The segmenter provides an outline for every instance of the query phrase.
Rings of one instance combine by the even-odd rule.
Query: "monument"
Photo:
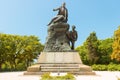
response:
[[[32,66],[28,67],[27,72],[23,73],[26,75],[32,75],[42,74],[48,72],[59,72],[57,73],[63,72],[75,74],[82,75],[93,75],[96,73],[92,72],[92,68],[86,65],[82,64],[82,62],[80,58],[79,53],[74,50],[74,46],[76,39],[77,41],[78,36],[77,31],[74,29],[76,28],[73,24],[72,29],[72,31],[69,31],[70,26],[69,25],[67,22],[68,20],[68,12],[66,7],[64,6],[67,4],[63,3],[59,8],[55,9],[52,10],[54,11],[58,11],[57,17],[56,15],[49,23],[48,26],[48,34],[46,40],[45,46],[43,52],[41,52],[40,56],[39,56],[37,64],[36,64]]]

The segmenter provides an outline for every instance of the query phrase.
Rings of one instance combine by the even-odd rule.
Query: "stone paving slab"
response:
[[[96,75],[75,75],[76,79],[77,80],[118,80],[117,77],[119,77],[120,79],[120,71],[95,71]],[[38,75],[23,75],[24,72],[0,72],[0,80],[40,80],[40,76]],[[52,73],[52,75],[56,75],[58,73]],[[60,75],[63,75],[65,73],[60,73]]]

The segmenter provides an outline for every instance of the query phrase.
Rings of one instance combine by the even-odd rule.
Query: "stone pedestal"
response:
[[[47,35],[45,46],[43,51],[46,52],[64,52],[71,51],[71,48],[69,44],[69,39],[67,38],[67,34],[66,34],[69,30],[69,24],[65,23],[57,23],[53,24],[49,26],[48,27],[48,37]]]
[[[64,72],[80,75],[95,75],[94,71],[93,73],[91,68],[92,67],[90,67],[86,65],[82,64],[82,62],[78,53],[79,52],[42,52],[39,57],[37,64],[36,64],[32,66],[28,67],[27,72],[23,73],[26,75],[40,75],[47,72]]]

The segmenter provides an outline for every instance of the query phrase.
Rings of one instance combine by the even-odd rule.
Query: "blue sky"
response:
[[[91,32],[95,31],[97,35],[98,39],[105,39],[113,36],[114,31],[117,29],[120,24],[120,0],[0,0],[0,33],[14,34],[21,35],[33,35],[38,36],[42,43],[44,44],[47,36],[47,26],[46,26],[49,22],[57,13],[52,11],[53,9],[59,7],[64,2],[66,2],[66,6],[68,10],[68,23],[71,25],[69,26],[75,25],[79,36],[78,35],[78,39],[76,43],[76,46],[82,45],[83,41],[84,42]]]

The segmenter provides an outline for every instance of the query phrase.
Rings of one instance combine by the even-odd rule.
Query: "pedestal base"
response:
[[[86,65],[82,64],[82,61],[81,60],[78,52],[42,52],[38,60],[38,63],[32,66],[28,67],[27,72],[23,73],[26,75],[40,75],[44,73],[51,72],[60,72],[58,73],[62,72],[75,74],[80,75],[95,75],[94,71],[93,73],[91,67]]]

